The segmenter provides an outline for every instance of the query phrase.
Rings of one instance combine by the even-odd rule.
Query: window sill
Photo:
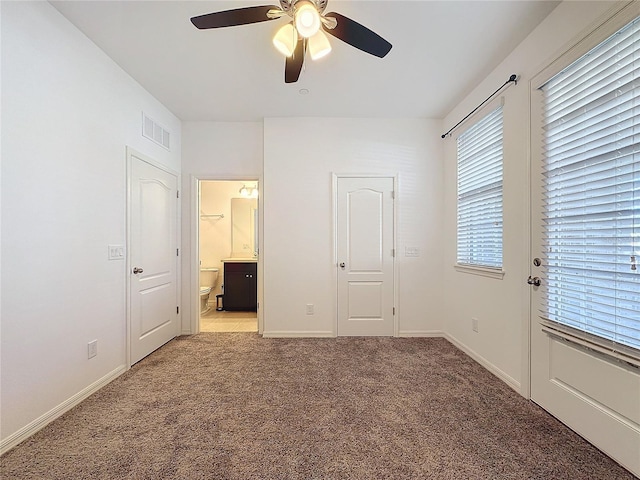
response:
[[[472,265],[454,264],[454,269],[459,272],[482,276],[497,279],[502,280],[505,274],[505,272],[501,269],[486,267]]]

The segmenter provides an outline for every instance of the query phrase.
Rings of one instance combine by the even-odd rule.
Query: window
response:
[[[457,263],[459,267],[470,267],[496,271],[502,279],[501,270],[502,266],[503,218],[502,198],[503,186],[503,120],[501,105],[457,138]]]
[[[545,306],[545,316],[550,321],[576,329],[584,339],[617,351],[630,352],[636,359],[640,353],[640,210],[640,22],[635,20],[543,85],[544,191],[544,239],[547,252]]]

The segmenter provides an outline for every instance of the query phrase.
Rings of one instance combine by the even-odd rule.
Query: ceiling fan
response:
[[[279,0],[280,6],[265,5],[240,8],[206,14],[190,18],[191,22],[199,29],[209,29],[249,24],[272,20],[288,16],[290,21],[278,30],[273,39],[274,46],[286,56],[285,67],[285,83],[295,83],[299,78],[307,51],[313,60],[323,57],[332,50],[325,32],[366,53],[382,58],[391,50],[392,46],[388,41],[369,29],[349,18],[334,12],[324,13],[328,0]]]

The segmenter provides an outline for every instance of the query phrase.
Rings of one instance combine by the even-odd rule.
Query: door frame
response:
[[[338,277],[338,180],[342,178],[391,178],[393,181],[394,202],[393,200],[393,228],[392,241],[394,254],[392,267],[393,273],[393,302],[395,310],[393,317],[393,337],[399,337],[399,327],[400,309],[398,303],[398,269],[397,260],[398,256],[397,241],[397,225],[399,196],[398,192],[399,174],[397,173],[382,174],[352,173],[340,173],[332,172],[332,199],[333,221],[332,230],[333,246],[333,264],[335,269],[333,277],[334,307],[333,336],[338,337],[338,322],[339,318],[338,305],[338,290],[339,286]]]
[[[263,257],[263,237],[264,215],[263,182],[262,175],[196,175],[190,175],[190,230],[191,240],[190,245],[189,280],[189,314],[190,318],[188,331],[186,332],[183,324],[183,333],[190,334],[200,334],[200,298],[199,294],[200,252],[199,240],[200,230],[199,226],[200,214],[199,210],[200,186],[200,181],[237,181],[256,182],[258,186],[258,256],[257,267],[258,271],[257,288],[258,308],[257,312],[258,326],[258,333],[262,335],[264,328],[263,280],[264,276]]]
[[[125,303],[126,307],[125,318],[126,316],[125,337],[125,361],[126,369],[131,369],[131,273],[132,265],[130,252],[132,227],[131,224],[131,190],[132,170],[133,156],[155,167],[176,177],[176,184],[178,192],[180,192],[181,178],[180,173],[160,163],[151,157],[141,153],[130,146],[126,145],[126,244],[125,249],[126,299]],[[176,207],[176,247],[180,253],[175,257],[176,265],[176,299],[177,305],[180,305],[181,293],[181,260],[182,256],[181,231],[181,197],[178,195]],[[182,325],[182,312],[178,312],[178,325]]]

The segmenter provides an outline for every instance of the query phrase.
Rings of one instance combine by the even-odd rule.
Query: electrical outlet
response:
[[[472,330],[477,333],[479,332],[479,322],[477,318],[474,317],[470,320],[472,320]]]
[[[88,358],[90,359],[96,356],[97,354],[97,339],[88,343]]]
[[[306,307],[306,314],[309,315],[314,315],[314,305],[312,304],[307,304]]]

